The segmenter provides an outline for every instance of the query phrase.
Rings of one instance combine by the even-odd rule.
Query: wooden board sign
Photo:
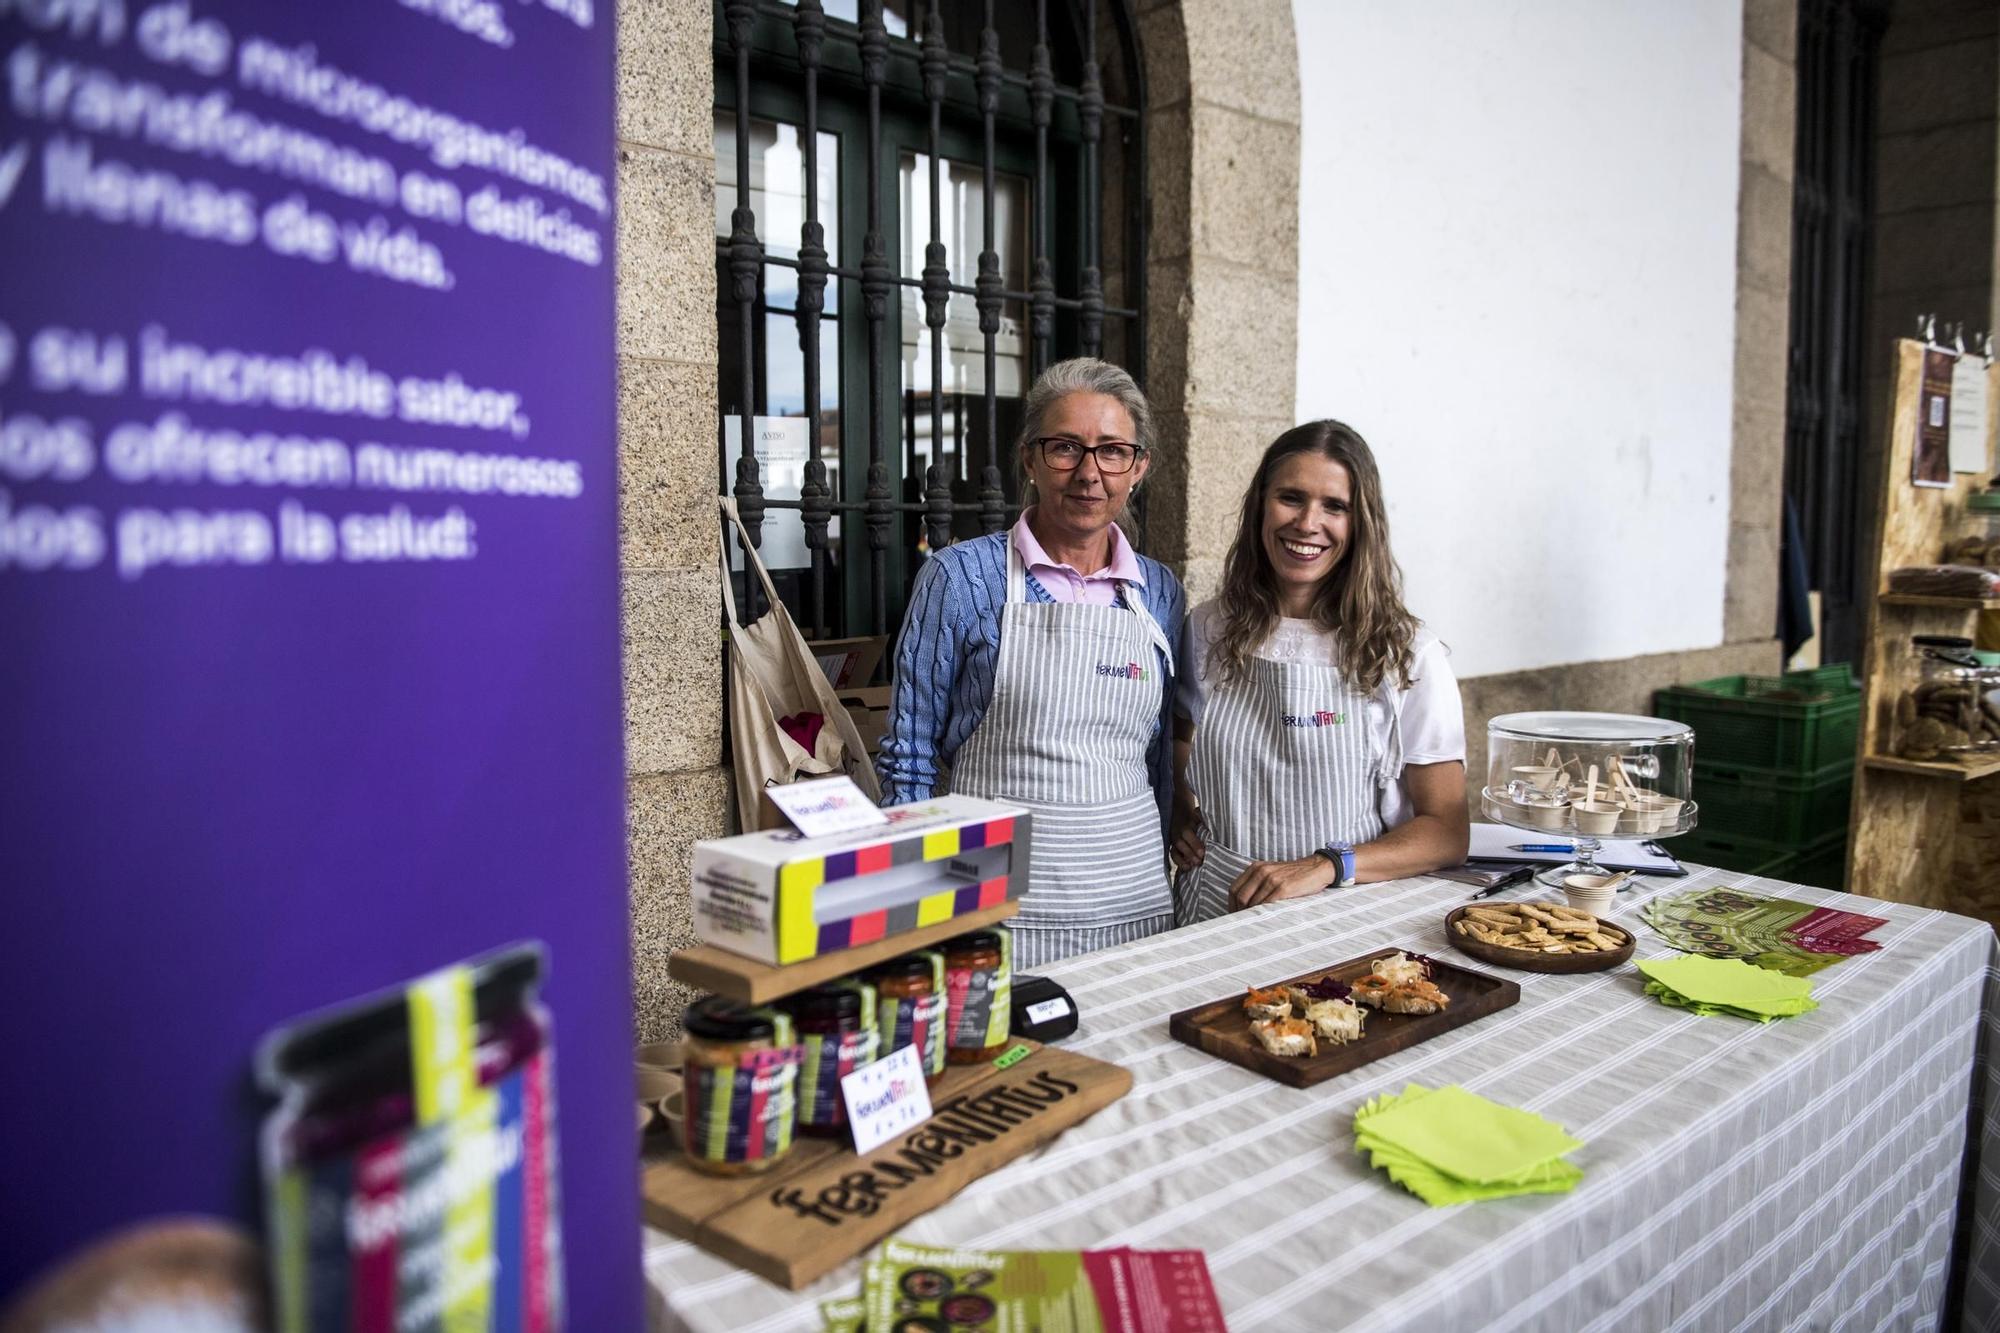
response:
[[[765,1173],[733,1177],[704,1176],[671,1149],[656,1149],[642,1164],[641,1189],[646,1221],[793,1290],[803,1287],[950,1198],[969,1183],[1043,1144],[1125,1094],[1133,1084],[1129,1070],[1081,1055],[1020,1040],[1028,1055],[1002,1070],[989,1065],[951,1067],[932,1089],[934,1118],[862,1157],[833,1142],[801,1138],[787,1158]]]
[[[1451,998],[1445,1012],[1429,1015],[1403,1015],[1368,1009],[1361,1040],[1338,1046],[1321,1041],[1316,1056],[1299,1058],[1276,1056],[1264,1049],[1250,1028],[1240,992],[1171,1015],[1169,1032],[1176,1040],[1294,1087],[1309,1087],[1518,1003],[1520,992],[1516,983],[1433,959],[1433,982]],[[1360,958],[1260,985],[1266,988],[1331,978],[1348,983],[1371,972],[1373,960],[1387,956],[1390,950],[1378,949]]]

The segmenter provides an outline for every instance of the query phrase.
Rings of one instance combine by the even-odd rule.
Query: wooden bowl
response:
[[[1628,961],[1634,952],[1636,941],[1632,931],[1622,924],[1604,917],[1599,918],[1601,925],[1626,937],[1624,945],[1616,950],[1579,954],[1551,954],[1529,949],[1517,949],[1494,945],[1456,932],[1453,925],[1474,905],[1507,907],[1515,904],[1480,903],[1460,906],[1445,918],[1445,936],[1451,946],[1472,957],[1506,968],[1556,974],[1576,974],[1607,970]]]

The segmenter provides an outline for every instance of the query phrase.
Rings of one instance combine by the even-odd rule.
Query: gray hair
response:
[[[1046,417],[1058,401],[1072,393],[1093,393],[1108,396],[1119,402],[1132,420],[1136,444],[1149,454],[1155,443],[1154,421],[1146,397],[1126,369],[1093,357],[1079,357],[1050,364],[1036,379],[1025,398],[1021,430],[1017,440],[1017,450],[1042,437]],[[1022,494],[1027,496],[1030,487],[1023,467]]]

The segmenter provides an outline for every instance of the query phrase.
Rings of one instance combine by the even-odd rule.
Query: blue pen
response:
[[[1543,844],[1526,844],[1522,845],[1511,845],[1509,849],[1520,853],[1557,853],[1570,854],[1575,852],[1575,847],[1571,845]]]

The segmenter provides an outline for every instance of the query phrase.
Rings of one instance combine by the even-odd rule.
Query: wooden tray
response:
[[[1552,954],[1493,945],[1455,932],[1453,925],[1469,908],[1480,904],[1467,904],[1451,912],[1445,920],[1444,930],[1448,942],[1452,947],[1481,960],[1512,969],[1555,974],[1575,974],[1607,970],[1629,960],[1635,949],[1636,937],[1630,928],[1608,917],[1599,917],[1600,924],[1608,926],[1625,937],[1625,945],[1618,950],[1581,954]]]
[[[1515,1004],[1520,994],[1518,984],[1434,959],[1433,980],[1452,1000],[1444,1013],[1418,1016],[1368,1010],[1362,1039],[1338,1047],[1321,1042],[1316,1056],[1301,1059],[1275,1056],[1264,1049],[1249,1028],[1249,1020],[1242,1007],[1243,991],[1172,1015],[1168,1026],[1175,1039],[1291,1086],[1306,1088],[1417,1044]],[[1382,948],[1346,962],[1279,980],[1258,980],[1260,988],[1311,981],[1329,977],[1348,983],[1371,972],[1373,962],[1394,951]]]
[[[697,1172],[672,1146],[654,1143],[640,1165],[645,1220],[783,1286],[797,1290],[949,1199],[971,1181],[1036,1148],[1125,1094],[1133,1083],[1129,1070],[1078,1054],[1018,1039],[1028,1054],[1009,1066],[952,1066],[931,1089],[934,1118],[863,1156],[830,1141],[801,1137],[786,1158],[766,1172],[721,1178]]]
[[[1009,900],[995,906],[956,916],[944,922],[909,930],[871,942],[781,966],[764,963],[712,945],[698,945],[675,952],[668,959],[668,974],[680,982],[748,1004],[760,1005],[807,988],[860,971],[879,963],[1004,921],[1019,912],[1019,901]]]

